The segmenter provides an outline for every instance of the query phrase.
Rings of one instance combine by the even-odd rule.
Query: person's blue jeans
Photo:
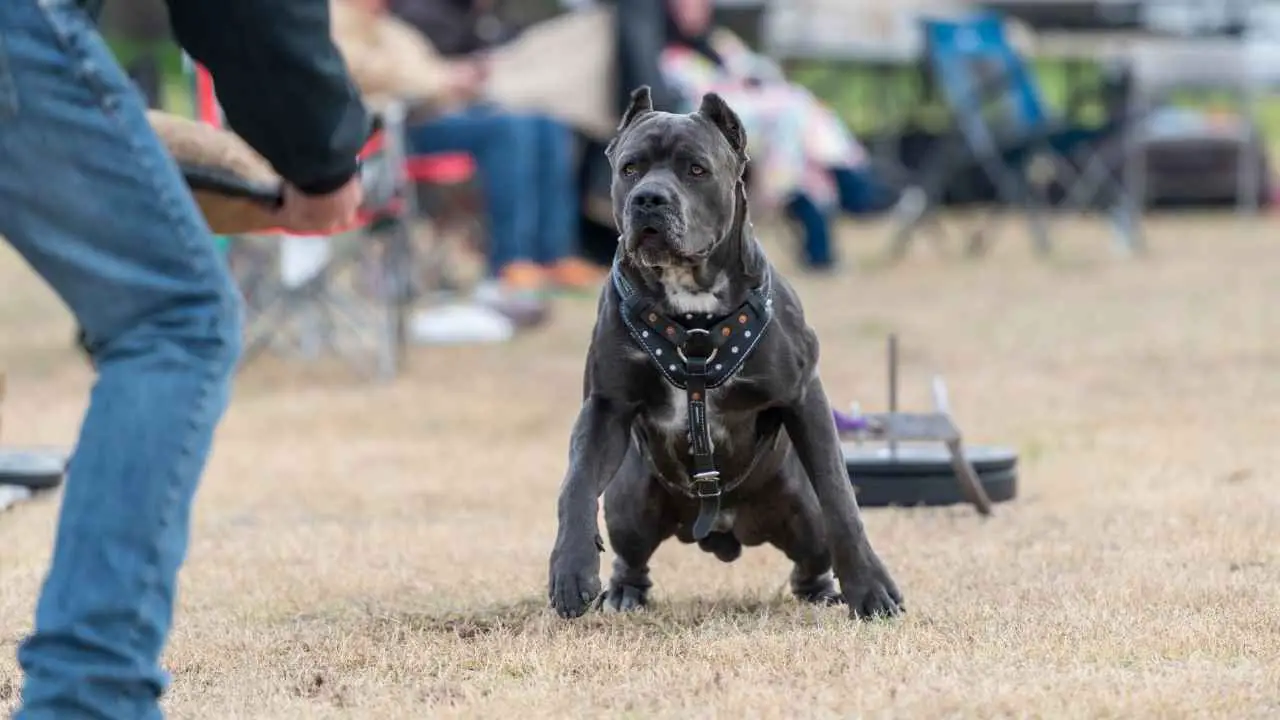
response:
[[[787,214],[799,224],[802,235],[802,261],[811,268],[830,268],[834,263],[831,239],[830,219],[825,211],[805,193],[795,193],[788,202],[785,209]]]
[[[849,168],[833,168],[831,172],[837,186],[840,209],[851,215],[857,216],[878,214],[892,208],[898,199],[898,193],[887,185],[870,168],[860,167],[855,169]]]
[[[548,264],[571,256],[578,240],[579,224],[576,175],[573,166],[573,136],[570,127],[542,115],[518,114],[486,106],[475,106],[433,119],[409,129],[410,153],[421,154],[464,151],[474,156],[489,223],[490,245],[489,270],[494,276],[514,260]]]
[[[831,173],[837,188],[839,210],[854,216],[874,215],[889,210],[897,201],[897,194],[883,183],[868,169],[832,168]],[[797,193],[790,198],[785,209],[787,214],[799,224],[803,234],[802,253],[805,263],[812,268],[832,268],[835,262],[831,238],[831,218],[814,200],[804,193]]]
[[[191,504],[210,449],[212,435],[226,405],[240,344],[240,302],[227,268],[177,168],[148,125],[140,97],[83,11],[71,0],[5,0],[0,3],[0,232],[63,299],[86,334],[98,373],[65,482],[51,563],[37,603],[33,633],[20,644],[17,655],[25,676],[17,718],[25,720],[88,718],[161,718],[158,701],[169,680],[158,664],[173,620],[176,579],[187,550]]]

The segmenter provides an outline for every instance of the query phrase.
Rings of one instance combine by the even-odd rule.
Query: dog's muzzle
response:
[[[628,250],[660,264],[662,258],[673,260],[681,256],[681,234],[679,221],[668,212],[639,210],[632,213],[629,218],[626,240]]]

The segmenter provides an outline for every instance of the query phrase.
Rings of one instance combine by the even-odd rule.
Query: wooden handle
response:
[[[258,203],[269,209],[280,208],[283,204],[283,196],[281,184],[267,184],[247,180],[227,170],[217,167],[181,164],[180,167],[186,182],[191,190],[208,192],[229,198],[247,200]]]

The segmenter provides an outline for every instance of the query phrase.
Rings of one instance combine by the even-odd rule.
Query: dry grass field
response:
[[[1018,226],[1008,226],[994,255],[981,263],[944,262],[922,246],[900,267],[794,278],[824,344],[822,374],[837,406],[882,407],[884,333],[901,333],[904,405],[925,403],[929,371],[947,375],[957,416],[973,442],[1011,445],[1021,452],[1021,495],[984,521],[967,508],[865,510],[868,531],[905,592],[910,612],[897,623],[857,624],[840,610],[802,608],[785,595],[787,562],[772,549],[752,549],[729,567],[688,546],[668,544],[653,561],[656,586],[648,613],[561,621],[545,607],[546,563],[594,302],[561,300],[552,327],[505,346],[414,350],[407,375],[386,386],[363,385],[345,370],[268,357],[242,374],[202,488],[177,624],[166,660],[175,680],[165,706],[174,718],[675,717],[963,717],[1280,718],[1280,247],[1274,218],[1250,224],[1227,217],[1183,216],[1150,219],[1153,256],[1140,262],[1109,257],[1101,230],[1088,221],[1062,220],[1059,259],[1035,262]],[[9,372],[5,443],[70,443],[80,420],[91,375],[69,347],[71,323],[53,297],[3,248],[0,255],[0,364]],[[19,679],[13,653],[28,625],[54,528],[56,498],[0,514],[0,711],[15,705]],[[880,246],[882,230],[848,227],[843,242],[850,253]]]

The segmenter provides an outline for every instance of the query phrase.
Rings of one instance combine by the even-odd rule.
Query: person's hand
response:
[[[472,60],[457,60],[450,63],[447,70],[446,87],[447,94],[453,99],[459,101],[470,101],[480,97],[488,73],[486,64]]]
[[[286,183],[283,189],[283,206],[280,211],[280,224],[283,229],[299,233],[331,233],[349,228],[356,220],[358,210],[363,200],[363,191],[359,174],[355,174],[344,186],[333,192],[323,195],[308,195]]]
[[[492,59],[490,53],[486,51],[478,51],[467,56],[467,61],[473,65],[474,71],[477,75],[477,81],[480,85],[484,85],[489,80],[492,70]]]

